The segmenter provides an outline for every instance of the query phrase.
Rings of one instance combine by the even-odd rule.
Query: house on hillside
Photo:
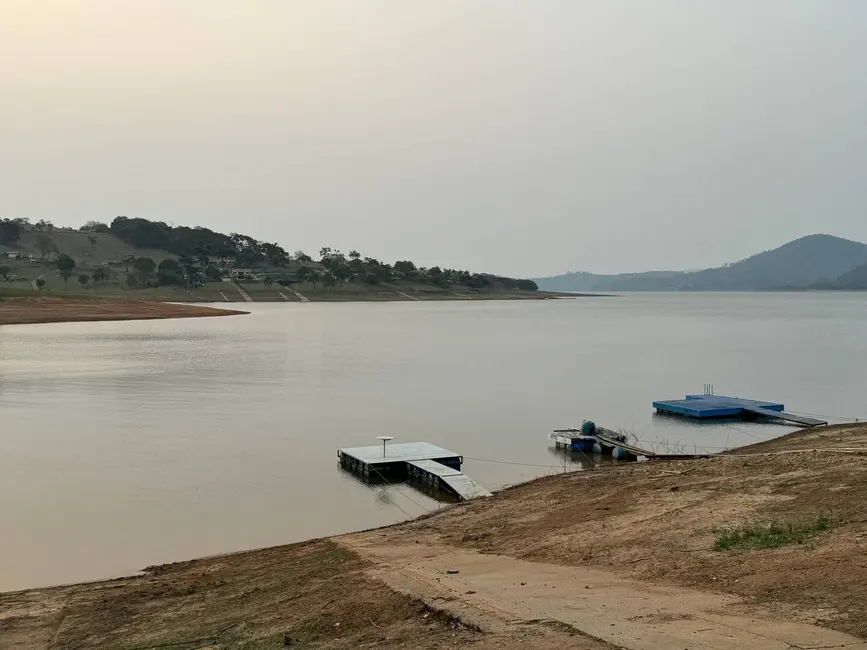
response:
[[[232,280],[254,280],[258,279],[258,275],[250,269],[229,269],[228,272]]]

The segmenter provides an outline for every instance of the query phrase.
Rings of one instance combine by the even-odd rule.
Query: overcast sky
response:
[[[599,272],[703,267],[741,258],[806,234],[822,231],[867,242],[867,0],[0,0],[0,216],[27,216],[72,225],[124,215],[243,233],[313,252],[324,244],[377,257],[520,275],[538,275],[581,269]]]

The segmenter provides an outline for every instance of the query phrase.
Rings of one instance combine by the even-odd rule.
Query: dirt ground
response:
[[[534,650],[555,646],[588,650],[602,650],[608,646],[542,624],[517,625],[506,633],[484,633],[459,618],[398,593],[365,574],[371,563],[327,539],[301,544],[151,568],[143,576],[112,581],[0,595],[0,650],[29,649],[76,650],[86,648],[137,650],[153,649],[190,650],[201,648],[318,648],[331,650],[357,648],[449,648],[470,646],[483,650],[505,647],[519,647]]]
[[[827,426],[797,431],[782,437],[739,448],[729,453],[738,454],[801,450],[838,448],[840,449],[867,450],[867,423],[857,423]]]
[[[723,457],[668,463],[633,463],[549,477],[501,491],[490,498],[445,508],[438,513],[392,527],[323,540],[153,568],[136,578],[0,595],[0,648],[102,648],[192,650],[198,648],[539,648],[630,649],[699,648],[867,648],[867,435],[867,427],[850,425],[795,434]],[[715,529],[760,520],[795,522],[825,516],[834,524],[803,544],[745,551],[714,551]]]
[[[487,500],[460,505],[435,516],[380,532],[381,543],[399,543],[409,538],[534,561],[576,566],[606,567],[642,581],[678,585],[735,594],[793,620],[814,623],[867,639],[867,453],[815,451],[811,449],[859,447],[867,441],[867,426],[850,426],[790,435],[767,444],[774,453],[663,463],[635,463],[541,479],[500,492]],[[713,551],[714,529],[761,520],[793,522],[825,515],[835,522],[834,528],[805,545],[743,552]],[[742,452],[756,454],[760,450],[751,446]],[[790,447],[802,451],[786,453]]]
[[[69,299],[49,297],[29,297],[25,298],[0,298],[0,325],[48,323],[53,322],[107,321],[221,316],[242,314],[246,312],[187,305],[146,301],[136,301],[116,299]]]

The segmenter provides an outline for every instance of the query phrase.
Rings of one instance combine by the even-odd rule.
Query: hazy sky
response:
[[[240,232],[312,252],[324,244],[382,258],[524,275],[538,275],[576,269],[607,271],[702,267],[733,260],[806,234],[824,232],[867,241],[867,0],[0,0],[0,216],[27,216],[73,225],[125,215]]]

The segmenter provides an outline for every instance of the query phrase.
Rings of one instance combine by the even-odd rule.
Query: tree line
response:
[[[183,286],[191,288],[207,281],[218,281],[232,269],[253,268],[266,284],[277,283],[286,286],[296,283],[322,284],[328,287],[353,281],[374,285],[399,281],[445,287],[454,285],[475,289],[499,288],[534,291],[538,288],[533,281],[438,267],[420,267],[408,259],[389,264],[352,250],[345,254],[333,247],[320,248],[317,259],[300,250],[291,254],[276,243],[266,242],[238,233],[224,234],[202,227],[172,226],[163,222],[119,216],[109,224],[90,220],[78,229],[89,234],[90,246],[96,247],[98,233],[111,233],[132,247],[165,251],[176,256],[157,262],[151,257],[131,258],[132,271],[127,270],[126,281],[129,288],[151,286]],[[58,254],[55,263],[61,276],[67,282],[75,266],[74,259],[60,252],[46,233],[55,228],[50,222],[42,221],[31,225],[28,219],[2,219],[0,223],[0,243],[16,244],[24,228],[39,231],[36,243],[44,259],[51,262],[51,254]],[[108,269],[97,269],[91,279],[95,283],[107,281],[109,274]]]
[[[327,286],[343,282],[363,282],[374,285],[399,280],[430,284],[441,287],[456,285],[477,289],[493,288],[537,290],[534,281],[469,272],[465,270],[419,267],[409,260],[398,261],[391,265],[371,257],[364,257],[354,250],[345,255],[333,247],[320,248],[318,260],[300,250],[291,254],[276,243],[266,242],[238,233],[224,234],[202,227],[171,226],[163,222],[119,216],[109,225],[91,220],[80,229],[87,232],[110,232],[132,246],[166,251],[179,256],[177,266],[165,259],[157,266],[153,260],[142,262],[135,281],[140,283],[175,284],[190,284],[219,279],[226,266],[255,268],[267,272],[265,282],[277,282],[284,286],[294,283],[322,283]]]

